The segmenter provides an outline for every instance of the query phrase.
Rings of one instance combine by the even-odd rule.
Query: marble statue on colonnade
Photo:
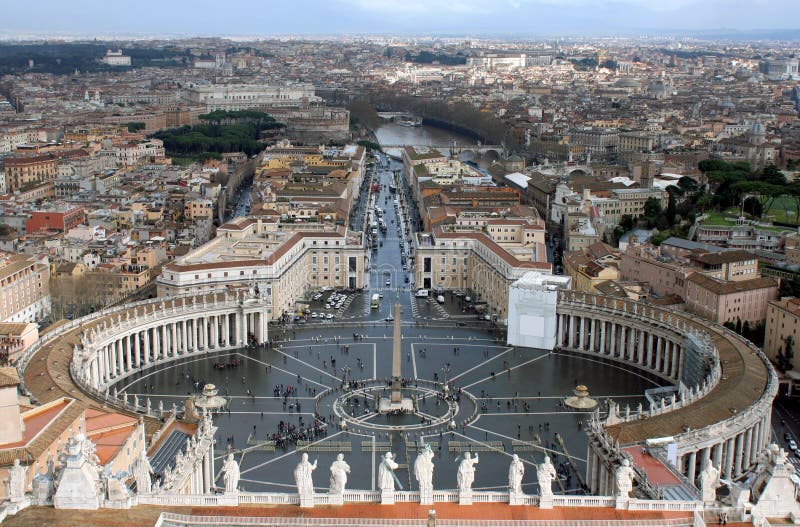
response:
[[[414,474],[418,484],[420,495],[420,504],[427,505],[433,504],[433,485],[432,481],[434,465],[433,460],[434,455],[429,444],[426,444],[423,450],[417,456],[413,466]]]
[[[540,508],[553,508],[553,500],[552,483],[557,479],[557,472],[551,461],[549,456],[546,453],[542,462],[536,466],[537,472],[537,481],[539,486],[540,498]]]
[[[225,494],[238,492],[238,485],[240,477],[240,468],[234,457],[233,453],[229,453],[227,458],[222,468],[224,472]]]
[[[151,476],[154,472],[144,449],[142,449],[138,458],[134,462],[132,469],[133,475],[136,482],[138,494],[150,494],[152,491],[152,483]]]
[[[8,498],[13,502],[23,501],[25,494],[25,488],[28,469],[30,467],[22,466],[19,459],[15,459],[13,465],[9,470],[8,477],[6,481]]]
[[[475,469],[474,465],[479,462],[479,456],[477,455],[473,458],[469,452],[465,452],[463,457],[458,467],[457,474],[457,482],[459,490],[459,504],[464,505],[472,505],[472,487],[475,477]]]
[[[517,454],[514,454],[508,471],[509,492],[512,494],[522,494],[522,482],[525,470],[524,465]]]
[[[706,503],[712,503],[716,501],[716,490],[719,485],[720,479],[720,472],[713,464],[710,458],[706,457],[704,467],[700,474],[700,478],[702,497],[702,501]]]
[[[522,485],[525,469],[524,465],[517,454],[514,454],[508,470],[509,502],[510,505],[519,505],[523,494]]]
[[[336,495],[341,495],[343,494],[350,470],[350,466],[344,459],[344,455],[339,453],[335,461],[331,464],[330,469],[331,474],[330,483],[329,494]]]
[[[395,482],[403,489],[393,471],[400,467],[394,460],[392,452],[387,452],[384,457],[379,466],[378,473],[378,487],[381,492],[381,504],[395,504]]]
[[[616,497],[619,498],[626,499],[630,497],[630,493],[633,488],[633,481],[635,474],[633,467],[630,464],[630,462],[626,457],[615,471]]]
[[[314,503],[314,490],[312,473],[317,467],[317,459],[313,464],[308,461],[308,453],[303,453],[300,461],[295,468],[294,472],[294,476],[300,500],[300,507],[313,507]]]

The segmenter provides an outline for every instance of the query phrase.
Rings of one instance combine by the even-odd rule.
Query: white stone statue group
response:
[[[417,481],[422,502],[431,504],[433,499],[433,486],[434,454],[429,445],[425,445],[417,456],[413,466],[413,473]],[[313,472],[317,467],[317,461],[310,463],[307,453],[303,453],[300,461],[294,469],[295,484],[302,503],[313,506],[314,491]],[[378,468],[378,488],[383,493],[394,493],[396,487],[402,490],[402,486],[394,472],[399,466],[391,452],[386,452]],[[351,466],[344,460],[344,455],[340,453],[330,466],[330,481],[328,495],[343,497]],[[479,463],[479,457],[466,451],[459,463],[457,471],[457,482],[460,495],[471,493],[476,471],[475,465]],[[541,498],[552,498],[552,483],[557,477],[557,473],[549,457],[545,455],[543,462],[535,466]],[[510,496],[518,498],[523,497],[522,481],[526,469],[521,459],[515,454],[512,458],[508,471],[508,484]],[[239,465],[230,453],[223,466],[226,493],[237,493],[240,474]],[[146,491],[152,470],[145,456],[134,467],[134,475],[141,493]],[[627,472],[618,471],[617,478],[618,487],[621,492],[632,487],[632,483],[626,481]],[[628,465],[624,467],[633,472]]]
[[[417,481],[422,501],[433,498],[433,486],[434,454],[429,445],[425,445],[416,458],[413,464],[413,473]],[[317,467],[317,461],[309,462],[308,454],[304,453],[294,471],[295,483],[300,497],[313,497],[314,489],[312,473]],[[378,467],[378,488],[382,493],[394,492],[396,488],[403,489],[394,472],[399,466],[391,452],[386,452]],[[476,470],[475,465],[479,463],[479,457],[466,451],[458,464],[457,481],[459,491],[463,493],[471,492]],[[329,494],[342,496],[351,470],[349,464],[344,460],[344,456],[340,453],[330,467],[330,477]],[[544,461],[537,466],[537,477],[542,496],[552,496],[552,483],[558,476],[549,456],[545,456]],[[522,496],[522,482],[525,471],[524,464],[515,453],[509,466],[508,477],[509,492],[513,495]],[[223,468],[228,475],[229,464],[235,464],[231,455]],[[238,482],[238,465],[233,471]]]

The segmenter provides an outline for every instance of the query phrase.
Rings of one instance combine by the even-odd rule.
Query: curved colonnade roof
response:
[[[733,417],[758,402],[767,388],[772,371],[762,358],[739,337],[733,335],[717,324],[701,324],[685,315],[671,312],[671,316],[683,319],[692,327],[698,330],[704,330],[708,335],[719,356],[722,372],[719,382],[706,396],[687,406],[653,417],[613,425],[606,427],[607,433],[621,444],[637,443],[653,438],[678,435],[687,431],[686,426],[692,430],[699,430]]]
[[[63,335],[42,345],[28,363],[23,374],[27,390],[42,404],[64,397],[74,398],[81,408],[103,408],[103,403],[83,392],[73,380],[69,370],[70,363],[72,359],[74,346],[81,344],[81,332],[101,327],[104,321],[112,327],[116,324],[117,313],[121,313],[124,321],[126,311],[142,316],[146,312],[151,314],[154,304],[158,310],[159,303],[147,305],[139,305],[90,320],[66,331]],[[148,435],[155,432],[161,424],[157,418],[145,417],[146,431]],[[60,321],[45,329],[41,336],[46,336],[49,332],[57,330],[69,322]],[[164,298],[165,308],[172,308],[175,301],[181,307],[181,298]],[[122,410],[118,408],[114,410],[129,415],[141,415],[131,412]],[[207,301],[213,301],[213,295],[207,295]],[[218,300],[224,299],[224,295],[217,295]]]

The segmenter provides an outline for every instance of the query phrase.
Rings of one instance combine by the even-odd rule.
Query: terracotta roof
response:
[[[658,486],[676,486],[682,484],[676,475],[663,465],[663,463],[656,458],[644,452],[640,446],[634,446],[622,449],[632,456],[634,465],[635,465],[646,473],[648,481]]]
[[[33,408],[22,415],[25,428],[21,441],[2,445],[0,452],[0,465],[5,465],[13,463],[14,459],[27,460],[36,459],[56,441],[59,436],[83,415],[84,406],[70,398],[55,399],[52,404]]]
[[[774,277],[767,276],[741,281],[724,281],[713,278],[700,273],[694,273],[688,277],[688,281],[696,284],[700,287],[718,295],[724,295],[750,291],[772,287],[778,287],[779,283]]]
[[[489,519],[527,521],[536,520],[551,521],[553,525],[565,525],[570,522],[600,520],[611,522],[619,521],[621,525],[635,525],[637,521],[657,522],[668,519],[685,520],[687,525],[693,524],[693,511],[664,512],[658,511],[636,511],[618,510],[612,507],[555,507],[551,509],[520,506],[514,507],[501,503],[476,503],[470,506],[461,506],[455,503],[437,503],[433,506],[424,506],[413,502],[393,505],[367,504],[346,504],[342,506],[302,509],[296,506],[180,507],[156,506],[138,506],[123,512],[114,509],[82,510],[55,509],[51,507],[30,507],[5,520],[9,527],[26,527],[32,525],[59,525],[65,527],[82,527],[86,525],[102,525],[108,527],[127,527],[131,525],[154,525],[162,511],[201,517],[220,516],[243,518],[291,517],[335,518],[337,524],[348,525],[347,518],[365,519],[371,518],[427,520],[429,510],[435,509],[437,519],[485,521]]]
[[[454,233],[442,231],[440,227],[434,230],[435,238],[466,238],[473,239],[483,244],[504,260],[508,264],[515,267],[538,269],[551,269],[551,264],[547,262],[539,262],[521,261],[517,259],[510,253],[486,235],[482,233],[466,232],[456,232]]]
[[[741,250],[730,250],[730,251],[696,254],[692,254],[692,257],[698,261],[711,265],[736,262],[756,259],[757,257],[753,254],[747,251]]]

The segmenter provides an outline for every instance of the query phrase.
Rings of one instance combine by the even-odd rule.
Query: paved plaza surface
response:
[[[372,200],[384,209],[387,233],[380,236],[383,245],[371,253],[370,289],[349,295],[341,307],[324,308],[331,291],[310,305],[313,312],[334,314],[332,321],[309,318],[307,323],[270,327],[271,346],[186,359],[139,373],[116,386],[130,397],[150,398],[154,407],[181,405],[189,395],[198,393],[204,383],[213,383],[230,402],[228,409],[213,418],[218,430],[216,447],[217,467],[228,450],[234,452],[241,465],[241,488],[250,491],[294,491],[293,470],[303,451],[319,463],[313,479],[319,493],[327,490],[330,464],[340,451],[352,468],[347,488],[375,489],[377,466],[385,452],[392,451],[400,465],[396,475],[404,489],[417,489],[409,467],[422,444],[429,443],[435,452],[434,486],[438,489],[455,489],[457,460],[467,450],[480,457],[474,489],[495,490],[505,489],[510,458],[516,452],[527,466],[523,489],[530,494],[538,492],[534,465],[548,452],[561,473],[558,492],[580,492],[588,438],[582,428],[590,416],[565,409],[560,402],[579,384],[585,384],[600,402],[612,396],[621,406],[644,402],[644,390],[662,385],[658,379],[614,363],[604,363],[595,358],[507,346],[488,323],[463,310],[465,299],[446,293],[445,304],[414,296],[413,275],[402,267],[401,254],[410,252],[407,236],[413,229],[401,184],[398,195],[387,191],[393,173],[380,170],[376,177],[383,187],[378,194],[364,193],[361,200]],[[391,376],[392,322],[387,320],[397,302],[402,308],[402,376],[407,397],[416,397],[416,409],[412,414],[388,416],[374,412],[378,397],[386,397]],[[383,295],[379,308],[371,308],[370,299],[375,292]],[[392,205],[396,196],[402,205]]]
[[[319,413],[318,430],[300,440],[313,442],[308,449],[310,460],[319,459],[314,481],[320,492],[327,489],[330,462],[341,450],[352,469],[348,487],[373,490],[378,459],[388,449],[399,457],[398,477],[404,488],[416,489],[416,483],[407,468],[421,440],[432,445],[436,454],[434,480],[437,489],[456,488],[456,459],[465,449],[480,454],[475,489],[499,489],[505,486],[510,455],[517,453],[528,465],[524,490],[535,494],[535,471],[530,464],[541,461],[544,452],[550,452],[557,465],[566,461],[564,445],[578,473],[583,475],[587,441],[581,425],[589,416],[562,409],[560,402],[576,384],[586,384],[599,401],[611,396],[621,405],[643,402],[644,389],[660,386],[657,380],[615,364],[598,362],[595,358],[508,347],[492,339],[485,331],[459,327],[403,327],[402,376],[406,380],[408,394],[431,385],[426,381],[448,382],[451,394],[462,390],[453,431],[448,423],[431,427],[422,422],[445,414],[448,405],[434,394],[418,400],[418,411],[415,415],[391,416],[375,414],[373,396],[346,396],[342,381],[368,381],[381,393],[391,375],[391,328],[382,323],[355,326],[310,325],[295,331],[293,339],[275,343],[271,349],[246,350],[179,361],[155,370],[142,372],[119,389],[170,408],[173,402],[182,403],[188,394],[197,392],[192,381],[213,382],[230,400],[229,410],[216,416],[218,458],[231,448],[241,460],[242,488],[252,491],[292,491],[292,471],[299,458],[297,441],[290,439],[274,447],[266,442],[291,435],[280,423],[300,429],[315,425],[315,412]],[[337,400],[345,401],[343,410],[349,418],[347,431],[340,428],[341,417],[333,407]],[[575,488],[580,483],[573,472],[565,471],[563,484]],[[215,364],[241,362],[236,368],[216,369]],[[476,419],[463,424],[476,411]],[[365,337],[353,338],[354,331]]]

